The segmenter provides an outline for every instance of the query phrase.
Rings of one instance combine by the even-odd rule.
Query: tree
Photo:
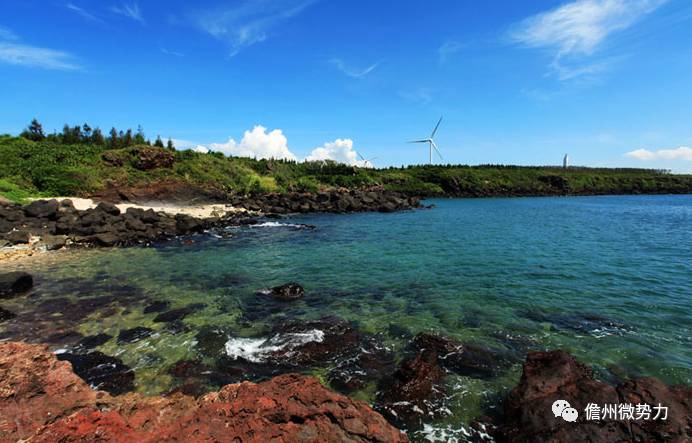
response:
[[[119,141],[119,137],[118,132],[114,126],[110,131],[109,142],[109,144],[112,149],[118,148],[120,144]]]
[[[125,134],[123,138],[123,145],[126,147],[132,146],[133,142],[133,138],[132,131],[131,129],[128,129]]]
[[[134,143],[137,144],[146,144],[146,139],[141,125],[138,125],[137,131],[134,137]]]
[[[45,137],[42,126],[38,121],[38,120],[34,118],[29,125],[20,135],[21,136],[27,139],[35,141],[42,141]]]
[[[86,123],[84,123],[82,127],[82,132],[84,141],[89,142],[91,138],[92,130],[92,128]]]
[[[93,131],[91,135],[91,143],[98,146],[102,146],[105,145],[105,140],[101,130],[97,126]]]
[[[157,135],[157,137],[155,141],[154,146],[157,147],[163,148],[164,146],[164,145],[160,136],[161,135]]]
[[[167,142],[167,149],[172,150],[176,149],[175,148],[173,142],[171,138],[169,138]]]

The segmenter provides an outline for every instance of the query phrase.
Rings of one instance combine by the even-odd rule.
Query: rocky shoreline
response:
[[[165,396],[146,397],[135,393],[115,395],[93,389],[73,372],[73,365],[57,359],[47,346],[16,342],[0,343],[0,441],[180,441],[295,441],[406,442],[407,437],[366,404],[327,390],[316,378],[290,373],[282,374],[260,383],[243,382],[228,384],[217,391],[194,397],[178,391]],[[490,422],[487,417],[473,423],[469,435],[473,441],[525,442],[687,442],[692,436],[692,388],[683,386],[670,387],[653,378],[631,380],[614,387],[594,379],[591,370],[563,351],[534,352],[527,355],[521,380],[505,399],[504,415]],[[394,400],[393,405],[411,403],[422,408],[433,393],[433,387],[449,368],[455,368],[464,352],[463,346],[438,336],[424,335],[415,339],[422,346],[414,358],[407,360],[393,373],[391,389],[384,389],[382,397]],[[653,408],[662,404],[668,408],[666,419],[609,419],[587,420],[583,413],[573,424],[553,415],[551,405],[557,399],[566,399],[581,413],[588,404],[646,404]],[[200,369],[189,365],[179,371],[195,372]]]
[[[175,214],[132,207],[123,212],[112,203],[103,201],[93,208],[78,210],[69,199],[61,200],[39,200],[23,206],[6,203],[0,205],[0,248],[25,245],[30,245],[42,250],[56,250],[68,245],[87,246],[124,246],[161,241],[184,235],[192,234],[214,228],[258,223],[261,216],[272,217],[291,213],[330,212],[337,213],[370,211],[391,212],[420,207],[420,199],[413,197],[407,197],[395,192],[370,190],[372,191],[338,191],[317,193],[271,194],[254,197],[235,198],[231,203],[235,209],[212,217],[200,218],[182,213]]]

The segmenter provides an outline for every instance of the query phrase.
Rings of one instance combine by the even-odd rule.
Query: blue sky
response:
[[[421,163],[427,161],[427,147],[405,143],[428,135],[440,115],[445,116],[436,139],[446,163],[560,164],[564,152],[578,165],[659,167],[692,173],[692,4],[688,0],[466,1],[255,0],[237,1],[3,0],[0,21],[0,132],[17,133],[35,116],[50,130],[62,128],[63,123],[89,122],[104,129],[143,126],[148,136],[172,137],[181,148],[199,145],[237,155],[331,158],[354,163],[356,150],[380,166]]]

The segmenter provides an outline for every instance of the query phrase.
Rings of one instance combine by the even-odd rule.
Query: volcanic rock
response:
[[[198,399],[179,394],[163,397],[146,397],[132,393],[116,397],[92,389],[72,372],[68,363],[58,361],[45,346],[7,342],[0,345],[0,441],[65,442],[91,441],[139,442],[205,441],[234,442],[304,441],[355,442],[407,442],[406,436],[389,424],[366,404],[329,391],[316,378],[295,374],[285,374],[259,384],[247,382],[229,385]]]

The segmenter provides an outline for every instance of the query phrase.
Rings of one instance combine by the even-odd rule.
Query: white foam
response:
[[[267,222],[265,222],[253,225],[248,225],[251,227],[287,227],[302,228],[305,226],[304,225],[288,223],[283,223],[271,221]]]
[[[314,329],[306,332],[296,333],[277,334],[269,338],[247,338],[233,337],[228,340],[225,345],[225,350],[227,355],[234,359],[242,358],[251,362],[260,363],[264,362],[271,354],[282,350],[284,356],[290,357],[296,348],[311,342],[322,342],[324,338],[324,332],[318,329]]]

